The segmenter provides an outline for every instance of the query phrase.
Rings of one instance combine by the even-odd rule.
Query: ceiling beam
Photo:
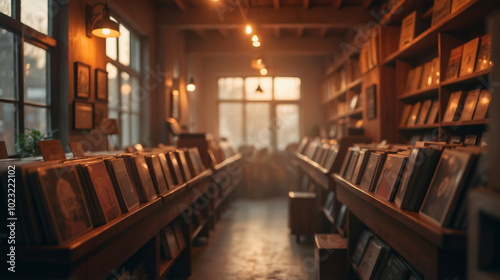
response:
[[[297,37],[301,38],[302,36],[303,38],[304,28],[302,27],[298,27],[297,30]]]
[[[273,0],[273,5],[275,10],[279,10],[280,8],[280,0]]]
[[[303,8],[307,10],[309,9],[310,5],[310,1],[308,0],[303,0]]]
[[[374,1],[372,0],[363,0],[361,4],[361,7],[364,9],[368,9],[372,3]]]
[[[259,26],[263,28],[272,28],[276,27],[285,28],[296,28],[301,26],[305,28],[350,28],[359,24],[364,24],[372,19],[368,11],[357,6],[344,7],[341,11],[331,8],[315,7],[305,10],[301,7],[287,7],[287,9],[281,9],[278,14],[273,7],[252,7],[252,21],[259,22]],[[163,25],[175,28],[184,29],[200,29],[241,28],[245,23],[239,11],[226,11],[221,19],[218,13],[200,9],[191,9],[180,14],[177,9],[167,8],[156,9],[157,26]]]
[[[273,30],[275,38],[279,39],[280,37],[281,39],[281,28],[277,27],[274,27]]]
[[[335,10],[339,10],[342,4],[342,0],[334,0],[333,2],[333,6]]]
[[[266,54],[270,53],[279,54],[291,54],[289,53],[309,55],[326,54],[330,55],[340,50],[340,45],[343,40],[341,36],[330,36],[326,38],[312,37],[307,37],[297,38],[293,36],[286,36],[278,39],[271,35],[261,38]],[[221,40],[215,36],[208,36],[205,40],[193,34],[186,37],[186,51],[190,53],[196,53],[209,55],[214,54],[245,53],[254,54],[262,49],[252,46],[247,37],[235,37],[230,40]]]
[[[184,0],[175,0],[175,2],[180,9],[184,12],[188,10],[186,3],[185,4]]]
[[[228,37],[229,29],[218,29],[218,31],[221,35],[223,38],[227,38]]]
[[[321,38],[325,38],[326,35],[329,29],[330,28],[321,28],[319,32],[320,39]]]

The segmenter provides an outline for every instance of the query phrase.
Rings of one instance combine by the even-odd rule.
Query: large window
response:
[[[240,146],[244,144],[252,145],[258,148],[270,148],[274,150],[284,150],[289,143],[298,142],[300,134],[299,108],[301,79],[296,77],[227,77],[218,79],[218,98],[219,106],[218,110],[219,122],[218,128],[220,137],[225,137],[236,146]],[[262,89],[257,92],[257,88]]]
[[[121,35],[117,38],[106,38],[106,53],[108,60],[106,68],[108,75],[108,116],[119,120],[121,132],[121,136],[115,136],[112,140],[113,144],[121,146],[133,145],[140,142],[140,118],[141,96],[148,96],[141,93],[140,74],[141,66],[140,46],[141,42],[139,36],[133,31],[120,22],[119,28]]]
[[[50,124],[50,79],[50,71],[49,67],[50,49],[56,45],[56,41],[50,37],[51,16],[48,9],[50,0],[0,0],[0,140],[5,141],[9,155],[15,154],[15,135],[23,132],[25,128],[37,129],[44,133],[51,129]]]

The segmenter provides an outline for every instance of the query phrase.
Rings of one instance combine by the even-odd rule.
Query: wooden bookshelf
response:
[[[443,279],[464,274],[466,238],[466,232],[457,230],[442,228],[428,222],[420,217],[418,213],[399,209],[394,203],[385,201],[376,197],[373,193],[362,190],[335,173],[334,177],[337,183],[338,200],[346,205],[351,213],[362,223],[377,235],[428,279]]]
[[[398,99],[403,102],[410,102],[418,100],[429,99],[437,99],[438,97],[439,89],[439,85],[434,85],[432,86],[414,91],[413,92],[405,93],[404,94],[399,96]]]

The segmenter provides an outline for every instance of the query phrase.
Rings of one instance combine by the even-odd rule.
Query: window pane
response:
[[[40,32],[48,35],[48,0],[21,0],[21,21],[27,25]]]
[[[243,97],[243,79],[241,78],[219,78],[218,83],[219,99],[242,99]]]
[[[245,95],[246,99],[251,100],[271,100],[272,96],[272,78],[268,77],[264,77],[260,78],[256,77],[250,77],[245,79]],[[257,93],[256,90],[259,85],[263,91],[262,93]]]
[[[276,110],[277,140],[277,146],[278,150],[285,150],[286,146],[291,143],[298,142],[300,137],[299,126],[299,106],[296,104],[282,104],[276,106]]]
[[[6,146],[7,148],[8,154],[15,154],[15,148],[14,143],[15,145],[16,123],[16,112],[14,104],[0,103],[0,139],[6,142]]]
[[[140,40],[134,33],[130,33],[130,48],[131,46],[130,53],[130,59],[131,59],[130,63],[132,68],[137,71],[140,71]]]
[[[47,112],[48,112],[47,108],[40,108],[27,105],[23,108],[25,109],[24,114],[24,124],[25,128],[29,128],[39,130],[42,134],[47,132],[48,128],[47,127]]]
[[[131,129],[131,135],[132,143],[139,143],[140,141],[140,116],[137,114],[132,114],[131,117],[132,124]]]
[[[278,77],[274,79],[274,98],[278,100],[296,100],[300,99],[300,90],[301,82],[300,78],[292,77]]]
[[[6,30],[0,28],[0,98],[15,99],[15,82],[14,71],[15,67],[14,62],[15,53],[14,48],[14,35]]]
[[[119,62],[127,66],[130,64],[130,34],[129,30],[122,25],[121,24],[119,25],[120,37],[118,38],[119,44]]]
[[[136,144],[131,142],[130,134],[130,117],[128,113],[123,113],[122,111],[120,125],[120,129],[121,135],[120,133],[121,139],[121,143],[122,147],[129,145]]]
[[[106,55],[113,60],[116,60],[117,58],[117,38],[106,38]]]
[[[137,78],[132,77],[131,80],[132,90],[131,103],[131,108],[133,112],[140,112],[140,104],[141,100],[139,83]]]
[[[0,0],[0,13],[2,13],[6,15],[11,16],[11,0]]]
[[[108,135],[109,142],[111,150],[112,150],[119,147],[119,136],[117,135]],[[109,110],[108,113],[108,118],[113,119],[118,119],[118,112],[113,110]],[[120,124],[118,125],[122,126]],[[121,126],[120,128],[121,131]]]
[[[129,111],[130,109],[130,97],[132,89],[130,82],[130,76],[129,74],[125,72],[121,72],[120,77],[121,75],[121,83],[120,87],[121,99],[121,109],[125,111]]]
[[[47,99],[47,68],[46,70],[47,53],[44,49],[37,47],[28,43],[24,43],[24,63],[25,85],[25,91],[24,93],[25,101],[39,103],[44,104],[48,104]]]
[[[257,149],[261,148],[270,147],[272,131],[271,132],[270,117],[270,103],[246,103],[246,126],[247,144],[254,145]]]
[[[117,77],[118,75],[118,71],[116,67],[110,63],[107,63],[106,68],[107,73],[108,71],[108,108],[113,109],[118,109],[119,103],[118,81]]]
[[[242,115],[243,105],[240,103],[219,103],[219,138],[225,137],[226,138],[237,147],[241,146],[243,143],[243,113]]]

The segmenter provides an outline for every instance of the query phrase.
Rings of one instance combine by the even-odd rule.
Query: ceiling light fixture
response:
[[[102,38],[116,38],[120,36],[119,27],[118,23],[110,19],[110,11],[106,3],[97,3],[92,6],[86,4],[86,35],[90,38],[94,36]],[[103,6],[101,13],[94,13],[94,9],[98,6]],[[100,19],[96,19],[100,16]]]
[[[252,26],[249,24],[247,24],[245,30],[246,34],[252,34]]]
[[[189,84],[188,82],[186,89],[187,87],[187,91],[192,92],[196,89],[196,87],[195,82],[193,78],[192,77],[189,81]]]
[[[260,74],[263,76],[267,75],[268,71],[265,67],[260,69]]]
[[[255,42],[254,41],[252,45],[255,47],[260,47],[261,45],[262,44],[258,41]]]
[[[264,93],[263,92],[262,87],[261,89],[260,83],[257,88],[255,93],[260,94]]]
[[[259,40],[258,36],[257,35],[253,35],[252,40],[254,42],[258,42]]]

